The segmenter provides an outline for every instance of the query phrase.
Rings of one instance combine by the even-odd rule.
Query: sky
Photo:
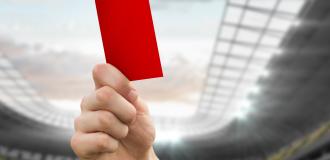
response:
[[[104,62],[103,49],[95,7],[93,0],[3,0],[0,3],[0,49],[6,52],[17,67],[42,95],[48,98],[55,106],[69,110],[79,108],[79,99],[93,89],[90,74],[93,65]],[[165,78],[135,82],[140,93],[149,103],[152,113],[157,116],[168,116],[168,115],[181,117],[193,114],[197,106],[206,70],[221,17],[224,1],[186,2],[178,2],[163,0],[151,0],[152,12]]]

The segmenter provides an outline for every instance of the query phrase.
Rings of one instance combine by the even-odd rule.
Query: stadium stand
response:
[[[330,68],[330,0],[293,0],[301,5],[293,11],[280,8],[289,1],[283,0],[274,0],[275,5],[265,8],[256,6],[258,0],[228,0],[226,6],[225,13],[216,38],[216,43],[198,110],[195,116],[181,122],[171,119],[160,120],[166,126],[165,130],[171,130],[174,122],[182,125],[181,134],[188,135],[175,143],[156,144],[156,150],[161,160],[261,160],[269,158],[269,160],[325,160],[329,159],[330,148],[329,123],[324,123],[330,121],[330,88],[329,84],[330,80],[329,72]],[[0,60],[0,123],[0,154],[4,159],[13,160],[69,160],[76,159],[68,144],[72,129],[72,120],[74,115],[52,108],[44,98],[37,94],[5,57],[1,55]],[[229,110],[237,107],[233,102],[242,102],[242,97],[251,100],[252,109],[247,114],[235,118],[237,110]],[[223,28],[245,31],[270,38],[266,40],[258,37],[255,43],[249,43],[251,37],[246,35],[240,38],[237,30],[231,35],[222,34]],[[251,14],[266,17],[264,27],[252,26],[257,24],[245,23],[244,17]],[[245,92],[242,96],[240,91],[245,90],[249,91],[255,86],[261,87],[257,93]],[[226,44],[239,50],[221,52]],[[280,22],[287,25],[270,27],[271,21]],[[238,51],[242,54],[247,50],[252,50],[251,55],[245,55],[234,56]],[[272,56],[258,57],[254,60],[256,52],[263,54],[268,53]],[[239,12],[240,18],[235,21],[231,21]],[[221,63],[232,59],[234,63]],[[238,62],[243,61],[245,65],[240,67]],[[269,73],[265,73],[261,68],[266,68]],[[320,129],[316,130],[320,124],[323,124]],[[266,47],[268,52],[262,52]],[[274,39],[269,37],[278,37]]]
[[[287,147],[286,147],[282,149],[277,153],[269,157],[268,160],[286,160],[286,159],[290,160],[309,159],[322,160],[326,160],[330,159],[329,154],[330,136],[330,123],[327,123],[321,126],[321,127],[310,134],[298,140],[297,140]]]

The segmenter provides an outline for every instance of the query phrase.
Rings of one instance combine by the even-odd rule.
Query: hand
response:
[[[108,64],[102,64],[95,66],[93,72],[93,76],[96,90],[91,94],[83,99],[81,105],[81,115],[75,119],[75,133],[71,140],[71,145],[74,151],[80,159],[85,160],[158,160],[153,149],[153,144],[155,137],[155,130],[146,105],[138,96],[135,89],[132,86],[129,80],[119,71],[114,67]]]

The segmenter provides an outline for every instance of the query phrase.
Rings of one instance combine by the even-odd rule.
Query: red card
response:
[[[163,76],[154,29],[150,7],[149,0],[96,0],[96,5],[103,43],[105,53],[107,62],[115,66],[131,80],[136,80],[159,77]]]

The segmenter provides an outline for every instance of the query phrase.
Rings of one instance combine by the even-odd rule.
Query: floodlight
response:
[[[298,27],[302,25],[303,22],[300,20],[296,20],[292,22],[292,26],[294,27]]]
[[[180,142],[182,137],[182,132],[181,132],[177,130],[176,131],[172,130],[173,131],[162,131],[156,132],[159,134],[156,134],[156,138],[155,142],[158,143],[172,143],[174,144]]]

